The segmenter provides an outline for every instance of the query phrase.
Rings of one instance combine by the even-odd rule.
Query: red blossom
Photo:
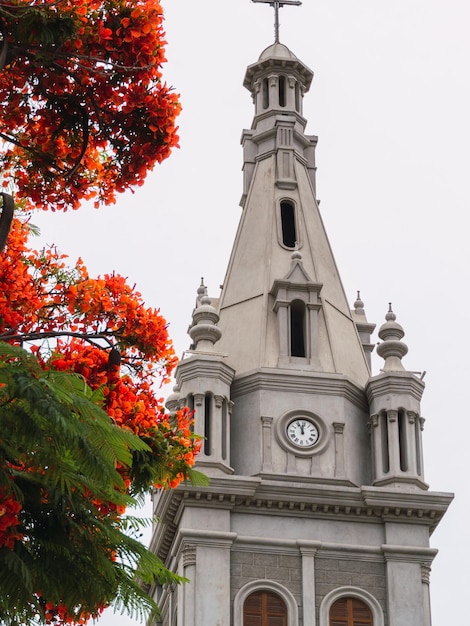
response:
[[[75,0],[47,1],[3,0],[0,4],[0,22],[8,50],[7,61],[0,74],[0,137],[7,142],[0,158],[0,169],[6,184],[13,180],[17,189],[17,196],[36,208],[56,210],[77,209],[83,200],[95,199],[96,205],[114,203],[116,193],[141,185],[149,170],[169,156],[172,148],[178,145],[176,118],[180,111],[178,96],[162,81],[161,68],[166,59],[164,51],[163,11],[158,0]]]

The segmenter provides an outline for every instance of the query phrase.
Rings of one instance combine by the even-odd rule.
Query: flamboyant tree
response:
[[[0,619],[1,623],[83,624],[113,600],[126,609],[157,609],[134,576],[144,582],[177,580],[129,531],[125,507],[153,488],[175,487],[182,479],[204,480],[191,469],[200,444],[191,431],[191,415],[185,410],[166,416],[154,390],[155,377],[165,381],[176,363],[164,320],[157,311],[145,307],[140,295],[122,277],[111,274],[92,280],[81,260],[70,268],[54,247],[36,252],[27,247],[28,225],[13,218],[15,203],[8,191],[12,188],[23,209],[76,210],[84,200],[95,199],[95,205],[115,203],[115,194],[142,184],[148,171],[177,145],[175,119],[180,109],[177,95],[162,82],[161,68],[164,58],[162,10],[158,0],[0,0],[0,205],[0,251],[8,242],[0,263]]]
[[[166,380],[176,362],[165,322],[158,311],[145,306],[139,293],[116,274],[91,279],[80,259],[72,268],[53,246],[37,252],[28,248],[28,225],[15,219],[0,266],[0,477],[0,621],[13,624],[15,618],[33,623],[34,619],[51,624],[84,623],[116,598],[122,606],[132,609],[140,607],[156,609],[133,578],[134,567],[142,580],[169,579],[169,572],[138,541],[124,534],[126,506],[153,488],[175,487],[184,479],[194,477],[192,466],[201,443],[191,432],[191,415],[183,409],[173,416],[165,414],[152,384],[155,379]]]
[[[33,207],[56,210],[78,207],[83,199],[95,198],[96,205],[114,203],[116,193],[142,184],[148,171],[168,156],[172,147],[177,145],[175,119],[180,109],[177,95],[162,82],[161,67],[165,59],[162,9],[158,0],[0,0],[0,137],[6,144],[0,155],[0,169],[5,185],[14,182],[17,198],[22,198]]]

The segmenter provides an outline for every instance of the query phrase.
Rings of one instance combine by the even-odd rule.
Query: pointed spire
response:
[[[408,353],[408,348],[406,344],[400,340],[406,335],[401,325],[396,322],[396,316],[392,309],[392,304],[389,302],[389,309],[385,317],[386,321],[381,327],[378,334],[383,341],[377,347],[377,352],[385,361],[383,371],[406,371],[400,359]]]
[[[365,314],[364,303],[360,295],[359,289],[357,292],[357,297],[354,303],[354,308],[351,312],[359,335],[369,369],[371,371],[371,354],[374,348],[374,344],[371,341],[371,336],[375,329],[375,323],[369,323]]]

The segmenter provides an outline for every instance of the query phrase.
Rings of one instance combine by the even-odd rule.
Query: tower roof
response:
[[[258,61],[248,66],[244,81],[244,86],[251,91],[253,91],[254,83],[266,74],[272,71],[288,71],[293,72],[299,76],[303,88],[305,92],[309,90],[314,74],[312,70],[300,60],[296,56],[287,46],[279,42],[275,42],[263,50],[259,57]]]
[[[255,109],[252,128],[243,132],[244,158],[244,192],[242,200],[243,212],[222,291],[219,311],[222,336],[219,349],[228,355],[229,362],[239,375],[261,368],[287,368],[294,370],[346,376],[361,386],[369,376],[369,367],[344,291],[319,211],[315,188],[315,149],[317,137],[305,134],[306,120],[303,115],[303,98],[311,84],[313,73],[286,45],[276,42],[261,52],[257,62],[247,68],[244,84],[252,93]]]
[[[258,60],[261,61],[268,58],[291,59],[299,60],[297,58],[290,50],[287,46],[279,42],[275,42],[266,48],[260,55]]]

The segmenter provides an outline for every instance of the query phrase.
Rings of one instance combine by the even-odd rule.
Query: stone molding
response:
[[[418,563],[422,566],[425,562],[429,567],[438,552],[438,549],[409,546],[405,546],[388,544],[385,544],[380,547],[384,555],[385,561],[405,562],[410,563]]]
[[[200,507],[256,513],[262,515],[347,521],[359,521],[373,524],[392,522],[427,526],[432,532],[444,514],[453,498],[453,494],[434,492],[410,492],[372,487],[357,487],[317,485],[307,481],[268,481],[258,477],[227,476],[213,478],[209,486],[204,488],[182,485],[176,489],[161,493],[156,503],[154,514],[161,520],[159,532],[155,533],[151,548],[165,561],[175,540],[178,524],[185,507]],[[401,547],[388,546],[386,552],[389,559],[399,558]],[[425,551],[415,557],[422,563],[424,555],[430,557],[433,553]],[[334,549],[327,544],[322,544],[322,551]],[[352,550],[351,546],[344,545],[341,549]],[[236,535],[231,534],[232,541]],[[158,535],[158,545],[155,539]]]
[[[389,371],[370,378],[366,386],[367,398],[371,404],[374,400],[379,406],[381,402],[382,397],[387,404],[388,395],[409,396],[419,402],[421,401],[425,386],[424,382],[411,372],[403,371]],[[377,406],[376,411],[380,410],[380,408],[387,409],[389,406],[385,403],[383,407]]]
[[[422,583],[428,586],[430,585],[430,580],[431,568],[430,564],[426,562],[427,563],[421,563],[421,577]]]
[[[364,391],[343,375],[316,371],[298,373],[288,369],[276,368],[261,368],[239,377],[235,376],[232,384],[231,393],[231,399],[256,391],[267,391],[272,390],[299,393],[307,393],[311,395],[324,395],[341,397],[351,402],[365,412],[369,413]]]
[[[177,367],[176,374],[177,385],[181,388],[182,384],[192,380],[207,379],[216,379],[227,385],[231,385],[235,372],[223,359],[226,357],[213,354],[206,355],[193,353],[193,355],[180,361]]]

